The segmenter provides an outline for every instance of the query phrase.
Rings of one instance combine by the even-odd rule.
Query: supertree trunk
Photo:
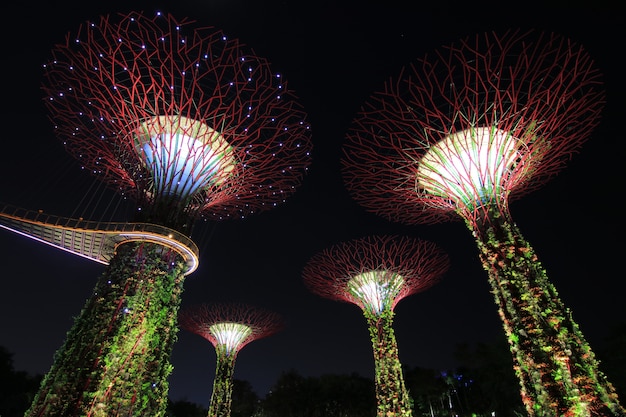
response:
[[[233,384],[234,370],[236,357],[232,354],[218,354],[215,377],[208,415],[208,417],[229,417],[231,413]]]
[[[513,358],[515,371],[520,381],[523,401],[530,416],[545,417],[582,417],[593,416],[602,417],[626,415],[626,411],[618,404],[616,391],[600,370],[594,354],[568,309],[562,303],[555,288],[548,279],[545,271],[533,250],[507,214],[494,207],[487,210],[486,220],[468,224],[476,239],[483,267],[488,273],[488,278],[509,343]]]
[[[387,309],[378,314],[365,313],[373,349],[375,366],[375,387],[377,402],[377,417],[412,417],[411,400],[405,385],[398,353],[398,348],[393,327],[392,328],[394,313],[392,309]]]
[[[308,261],[303,271],[303,279],[309,289],[320,296],[357,305],[361,310],[366,320],[374,354],[375,376],[375,388],[378,417],[412,417],[412,401],[405,386],[393,327],[394,307],[404,298],[426,290],[439,281],[448,268],[449,260],[446,254],[436,245],[430,242],[398,236],[388,235],[384,236],[370,236],[339,243],[316,254]]]
[[[39,391],[25,416],[67,417],[163,416],[166,410],[168,386],[167,379],[172,370],[169,359],[177,333],[177,315],[183,289],[185,265],[180,256],[158,245],[149,243],[128,243],[119,247],[117,254],[97,282],[93,295],[86,304],[69,333],[65,343],[55,355],[54,364],[43,380]]]

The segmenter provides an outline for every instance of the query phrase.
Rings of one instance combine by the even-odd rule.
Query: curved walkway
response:
[[[68,218],[45,214],[41,211],[28,210],[6,204],[0,204],[0,227],[69,252],[103,264],[108,264],[118,246],[131,241],[138,241],[155,243],[178,252],[187,264],[186,275],[190,274],[197,269],[199,260],[199,251],[195,243],[188,237],[172,229],[154,224],[144,223],[99,222]]]

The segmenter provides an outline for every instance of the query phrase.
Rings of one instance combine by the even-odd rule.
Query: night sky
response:
[[[404,65],[449,42],[484,31],[537,28],[560,33],[585,46],[604,75],[607,100],[601,124],[565,170],[543,188],[511,204],[512,215],[527,240],[532,244],[564,302],[594,349],[599,349],[611,326],[626,321],[624,271],[624,160],[626,153],[623,129],[626,89],[621,61],[626,50],[626,14],[623,6],[586,8],[543,6],[520,2],[506,6],[438,1],[427,7],[414,6],[419,2],[264,1],[186,0],[153,2],[97,0],[79,3],[62,1],[36,6],[30,2],[19,2],[3,17],[3,150],[0,154],[0,201],[67,217],[77,216],[77,207],[106,206],[113,196],[88,187],[94,182],[63,150],[44,111],[40,89],[42,67],[52,47],[86,20],[96,20],[103,14],[134,11],[167,12],[213,26],[238,39],[271,62],[275,72],[280,72],[300,99],[313,129],[313,162],[299,189],[280,207],[242,220],[197,224],[193,237],[201,251],[200,268],[186,279],[182,306],[232,300],[273,310],[286,318],[287,328],[275,335],[253,342],[241,350],[235,366],[235,378],[249,381],[260,396],[266,394],[282,372],[293,369],[305,376],[355,373],[373,377],[373,357],[365,320],[357,306],[321,298],[307,291],[300,276],[303,266],[312,255],[336,243],[372,234],[398,234],[434,241],[450,255],[452,267],[437,286],[402,300],[396,308],[395,328],[401,361],[407,365],[443,370],[457,366],[452,354],[459,343],[495,342],[504,336],[472,236],[461,221],[423,226],[396,225],[363,210],[344,188],[339,171],[341,142],[361,103]],[[34,374],[46,374],[58,349],[105,266],[0,229],[2,276],[0,311],[0,344],[14,354],[14,368]],[[171,358],[175,369],[170,378],[170,398],[208,406],[216,362],[213,346],[197,335],[181,330]]]

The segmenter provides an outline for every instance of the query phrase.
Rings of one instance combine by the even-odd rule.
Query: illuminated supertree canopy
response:
[[[137,201],[140,219],[185,231],[190,229],[189,218],[201,216],[217,219],[244,216],[274,207],[293,193],[310,163],[310,129],[302,110],[281,74],[273,73],[267,61],[215,28],[198,28],[190,21],[159,14],[153,17],[131,14],[118,17],[104,17],[97,23],[88,22],[53,49],[52,58],[45,66],[45,101],[58,138],[86,170],[119,192]]]
[[[412,416],[411,401],[404,382],[393,325],[395,306],[404,298],[428,289],[438,282],[449,267],[448,257],[438,246],[431,242],[399,236],[388,235],[366,237],[337,244],[316,254],[308,261],[303,270],[303,279],[309,290],[320,296],[334,300],[355,304],[361,309],[366,319],[373,349],[375,366],[375,386],[378,416]]]
[[[98,22],[88,22],[53,48],[51,60],[45,65],[43,91],[56,135],[84,168],[123,195],[136,199],[138,212],[131,225],[159,225],[188,237],[196,220],[203,215],[215,220],[245,216],[276,206],[293,192],[310,164],[310,130],[303,113],[281,75],[272,73],[268,62],[214,28],[196,27],[193,21],[175,19],[172,15],[132,13],[101,17]],[[130,239],[115,247],[115,254],[57,354],[28,412],[28,416],[163,416],[167,405],[168,377],[172,370],[169,359],[178,330],[178,314],[185,275],[189,268],[183,257],[180,243],[172,233]]]
[[[409,224],[430,223],[463,218],[475,238],[509,342],[527,411],[531,416],[603,416],[624,414],[614,389],[599,369],[594,355],[568,309],[564,306],[537,257],[512,220],[509,209],[510,202],[543,184],[563,168],[572,154],[578,151],[598,123],[604,104],[604,93],[601,76],[592,59],[582,47],[559,35],[532,31],[509,31],[501,35],[490,33],[462,40],[421,59],[401,71],[398,77],[390,80],[364,104],[354,121],[345,141],[342,171],[346,187],[363,207],[390,220]]]
[[[189,307],[181,311],[179,317],[181,327],[206,339],[214,346],[217,358],[216,371],[209,408],[208,416],[230,416],[231,412],[234,370],[237,356],[243,347],[255,340],[267,337],[278,332],[284,328],[284,321],[280,315],[274,312],[242,303],[217,303],[215,304],[202,304]]]
[[[601,75],[583,48],[560,36],[512,31],[500,36],[491,34],[461,41],[403,68],[399,75],[386,83],[382,91],[374,93],[362,107],[349,131],[344,145],[343,178],[354,198],[367,209],[390,220],[409,224],[432,223],[462,218],[473,223],[479,222],[478,216],[488,217],[488,211],[494,206],[506,214],[510,202],[534,190],[562,170],[574,152],[578,151],[598,123],[605,103]]]

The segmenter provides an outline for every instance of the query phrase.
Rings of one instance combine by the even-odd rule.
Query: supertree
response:
[[[193,243],[180,237],[190,237],[193,223],[203,217],[210,219],[242,218],[281,204],[297,187],[310,163],[310,130],[300,106],[280,74],[273,73],[268,62],[215,28],[196,26],[194,21],[160,13],[150,16],[135,12],[103,17],[80,26],[76,33],[69,33],[64,42],[54,46],[51,59],[44,67],[44,99],[58,138],[87,171],[137,203],[137,216],[118,235],[123,236],[138,225],[145,231],[119,243],[110,262],[60,348],[27,415],[34,416],[159,416],[165,413],[168,388],[167,379],[172,369],[169,359],[178,330],[177,320],[184,280],[189,268],[184,255]]]
[[[214,346],[217,358],[216,370],[208,413],[208,417],[227,417],[231,415],[232,396],[235,365],[238,354],[244,346],[255,340],[267,337],[281,331],[285,325],[283,318],[277,313],[257,307],[242,303],[223,302],[214,304],[200,304],[183,309],[179,315],[180,327],[207,340]]]
[[[525,406],[530,416],[604,416],[625,414],[614,389],[600,370],[594,354],[568,309],[564,306],[536,254],[512,220],[509,203],[542,185],[564,167],[570,156],[578,150],[598,123],[604,101],[601,75],[587,52],[574,42],[559,35],[537,31],[510,30],[502,34],[488,33],[454,43],[403,68],[397,78],[391,79],[362,106],[347,134],[342,160],[342,173],[346,187],[364,208],[389,220],[412,224],[462,219],[474,236],[509,343]]]
[[[424,291],[436,284],[449,267],[448,256],[433,242],[392,235],[364,237],[340,243],[315,254],[306,264],[302,272],[304,283],[310,291],[325,298],[354,304],[361,309],[366,320],[372,344],[375,368],[375,387],[378,416],[412,416],[412,405],[408,391],[405,387],[395,334],[393,329],[394,309],[399,302],[410,295]]]

